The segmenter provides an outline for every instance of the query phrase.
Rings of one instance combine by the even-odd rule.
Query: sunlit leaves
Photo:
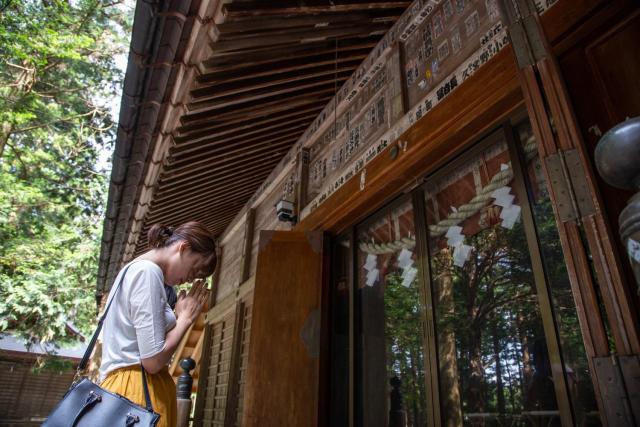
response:
[[[11,1],[0,16],[0,331],[10,331],[28,340],[65,342],[75,339],[68,331],[71,324],[86,334],[90,331],[95,313],[95,277],[97,272],[102,218],[106,196],[108,171],[102,170],[98,163],[100,153],[110,148],[115,136],[109,105],[122,82],[122,73],[115,68],[114,57],[128,48],[124,37],[128,20],[114,2],[108,4],[99,0],[49,1]]]

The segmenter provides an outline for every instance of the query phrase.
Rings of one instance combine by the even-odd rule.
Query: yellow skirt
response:
[[[176,427],[177,423],[177,409],[176,386],[167,369],[163,369],[162,371],[156,374],[151,374],[147,373],[147,382],[153,409],[156,413],[161,414],[157,427]],[[117,369],[109,373],[101,384],[104,389],[118,394],[125,397],[135,403],[144,407],[146,406],[140,366],[138,365]]]

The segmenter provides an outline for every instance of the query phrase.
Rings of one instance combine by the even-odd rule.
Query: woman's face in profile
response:
[[[203,276],[202,272],[206,270],[206,264],[210,257],[193,251],[186,242],[175,243],[173,251],[166,266],[165,277],[165,284],[173,286],[192,281]]]

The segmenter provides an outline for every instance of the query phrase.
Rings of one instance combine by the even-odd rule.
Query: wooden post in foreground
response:
[[[189,372],[195,368],[195,361],[189,357],[180,361],[180,366],[183,370],[183,373],[179,376],[177,384],[177,427],[185,427],[189,426],[189,420],[191,412],[191,395],[193,379]]]

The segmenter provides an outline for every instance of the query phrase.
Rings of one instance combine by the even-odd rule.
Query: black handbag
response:
[[[146,403],[146,407],[139,406],[123,396],[105,390],[85,377],[73,383],[61,401],[41,426],[45,427],[140,427],[155,426],[161,416],[153,411],[146,378],[146,373],[141,363],[140,366]],[[90,356],[102,327],[104,320],[126,274],[127,267],[123,273],[111,300],[107,306],[87,349],[78,367],[77,376],[86,368]]]

